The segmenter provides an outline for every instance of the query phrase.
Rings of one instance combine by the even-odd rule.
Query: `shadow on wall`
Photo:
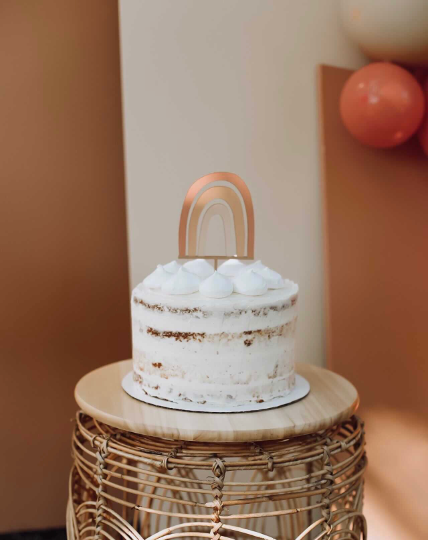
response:
[[[409,413],[404,413],[399,410],[373,407],[363,410],[367,434],[369,465],[366,475],[365,512],[368,522],[370,540],[403,540],[422,540],[427,538],[426,508],[428,497],[428,426],[425,417]],[[370,467],[370,460],[376,463],[376,467]]]

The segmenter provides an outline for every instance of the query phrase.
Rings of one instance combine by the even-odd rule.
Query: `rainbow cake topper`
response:
[[[179,259],[185,259],[202,258],[215,260],[215,267],[218,259],[227,259],[235,256],[240,259],[254,259],[254,214],[251,195],[249,190],[244,181],[237,174],[224,172],[210,174],[201,178],[192,184],[186,195],[181,214],[179,230]],[[213,218],[221,222],[224,240],[220,245],[216,242],[216,247],[221,253],[210,252],[209,229]]]

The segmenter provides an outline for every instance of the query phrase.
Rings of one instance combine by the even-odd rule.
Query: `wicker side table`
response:
[[[76,387],[76,399],[82,410],[78,413],[73,439],[73,466],[70,478],[70,493],[67,511],[67,531],[69,540],[86,539],[167,540],[175,538],[205,538],[224,539],[251,538],[291,540],[330,538],[338,540],[358,540],[367,538],[365,518],[362,513],[363,476],[366,465],[363,424],[353,415],[358,405],[358,393],[349,382],[334,373],[307,365],[298,365],[298,371],[311,382],[311,393],[301,401],[278,409],[253,413],[215,414],[191,413],[163,409],[140,403],[128,396],[120,387],[121,377],[131,369],[130,361],[108,365],[85,376]]]

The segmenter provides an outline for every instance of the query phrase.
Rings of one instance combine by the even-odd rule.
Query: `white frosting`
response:
[[[184,401],[232,406],[246,403],[268,401],[292,391],[294,384],[294,341],[297,313],[298,286],[257,261],[248,266],[235,257],[220,265],[218,272],[204,259],[189,260],[183,267],[176,261],[160,266],[134,289],[132,297],[132,318],[134,377],[139,392],[177,403]]]
[[[264,278],[254,271],[255,270],[250,269],[249,270],[241,272],[238,275],[234,280],[234,291],[241,294],[248,296],[257,296],[262,295],[266,293],[268,289],[267,283]]]
[[[200,279],[197,275],[193,274],[182,267],[166,281],[163,284],[161,289],[163,293],[173,295],[184,295],[193,293],[198,291],[200,282]]]
[[[236,258],[231,258],[223,263],[217,271],[216,277],[206,283],[200,284],[214,275],[214,268],[204,259],[196,259],[186,262],[183,266],[175,260],[163,266],[159,265],[153,273],[146,277],[143,282],[148,288],[155,289],[161,288],[164,294],[178,295],[195,293],[202,285],[200,292],[207,298],[224,298],[232,294],[230,290],[230,279],[234,286],[233,292],[248,296],[257,296],[265,294],[268,289],[280,289],[286,286],[288,280],[284,280],[280,274],[269,268],[259,260],[247,265]],[[176,280],[171,280],[171,277],[178,274],[180,270],[184,270]],[[199,279],[193,279],[186,274],[191,274]],[[220,280],[225,276],[229,281]]]
[[[153,289],[159,289],[165,282],[171,278],[171,274],[165,270],[163,266],[159,264],[155,270],[148,276],[143,280],[143,284],[147,287]]]
[[[286,280],[284,289],[270,290],[261,296],[247,296],[235,294],[219,299],[205,297],[199,292],[187,295],[167,295],[141,284],[134,289],[132,303],[133,346],[134,371],[137,379],[135,383],[141,392],[176,403],[186,401],[229,406],[260,401],[268,401],[291,391],[294,384],[294,340],[296,324],[298,286],[290,281]]]
[[[194,259],[196,260],[191,260],[185,263],[182,267],[190,272],[197,275],[199,277],[204,280],[213,274],[214,270],[213,266],[204,259]]]
[[[261,260],[258,260],[252,263],[247,266],[247,269],[255,270],[256,271],[264,269],[266,267],[262,262]]]
[[[166,271],[172,274],[174,274],[178,272],[178,270],[183,266],[180,264],[175,260],[173,260],[162,267],[166,270]]]
[[[281,275],[273,270],[266,266],[261,269],[255,269],[255,272],[262,277],[267,283],[268,289],[279,289],[285,287],[285,282]]]
[[[236,258],[232,258],[224,262],[218,269],[219,273],[229,277],[234,277],[238,275],[241,271],[247,268],[247,266]]]
[[[205,297],[199,291],[188,295],[166,295],[160,290],[150,289],[141,283],[133,290],[133,297],[155,306],[162,304],[169,307],[164,312],[157,309],[146,309],[147,323],[157,329],[179,331],[189,331],[213,333],[220,333],[224,330],[234,332],[264,328],[278,323],[276,311],[269,310],[269,316],[253,316],[252,311],[263,310],[268,307],[275,306],[281,307],[296,299],[298,294],[298,285],[289,280],[285,280],[286,284],[283,289],[269,290],[262,296],[247,296],[234,293],[228,297],[219,299]],[[246,321],[247,327],[242,329],[243,321],[240,317],[231,317],[226,321],[223,316],[225,312],[230,313],[235,310],[240,312],[247,311],[251,321]],[[187,311],[196,309],[194,316],[189,317]],[[180,317],[172,317],[182,310],[186,312]],[[289,308],[279,312],[284,315],[290,312]],[[205,317],[206,313],[214,316]],[[282,323],[288,321],[281,319]],[[177,321],[177,327],[173,323]]]
[[[233,292],[234,288],[232,280],[216,271],[209,277],[202,282],[199,287],[199,292],[204,296],[211,298],[224,298],[230,296]]]

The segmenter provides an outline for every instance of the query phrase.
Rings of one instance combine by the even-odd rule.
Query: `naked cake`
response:
[[[178,404],[186,402],[230,408],[246,404],[267,402],[290,393],[295,383],[294,360],[294,347],[297,313],[298,286],[258,261],[248,265],[236,259],[231,259],[222,264],[217,271],[204,259],[194,259],[182,265],[175,261],[163,266],[159,265],[146,279],[133,290],[131,302],[132,308],[133,355],[134,383],[141,394]]]

